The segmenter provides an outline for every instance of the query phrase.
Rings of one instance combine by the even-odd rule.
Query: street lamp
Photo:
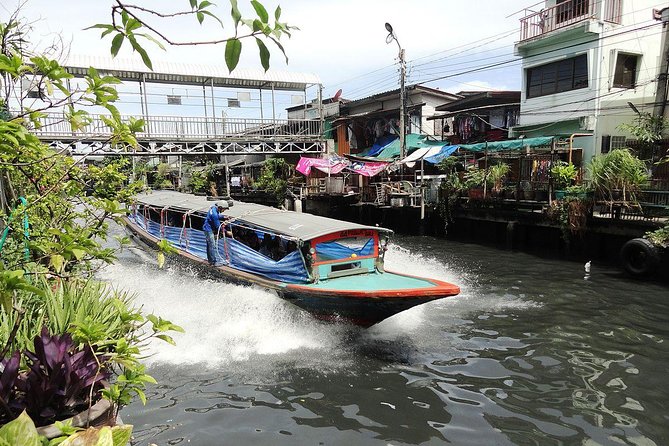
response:
[[[406,75],[406,67],[404,50],[401,46],[393,30],[393,28],[389,23],[385,23],[385,28],[388,32],[388,36],[386,38],[386,43],[389,44],[394,40],[397,44],[399,49],[400,71],[400,126],[399,130],[400,144],[400,159],[404,159],[406,155],[405,127],[406,105],[405,79]]]

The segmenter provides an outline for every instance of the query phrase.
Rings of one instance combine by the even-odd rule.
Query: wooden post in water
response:
[[[424,178],[424,158],[421,158],[421,172],[420,191],[421,195],[420,200],[420,205],[421,209],[420,214],[420,219],[423,220],[425,219],[425,201]]]
[[[488,143],[486,140],[485,144],[484,155],[484,171],[483,198],[486,199],[487,197],[487,188],[488,166],[488,153],[487,149]]]

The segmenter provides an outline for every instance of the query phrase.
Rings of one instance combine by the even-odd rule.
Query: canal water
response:
[[[121,411],[123,421],[134,425],[134,444],[257,445],[377,445],[396,444],[517,445],[664,445],[669,443],[669,294],[666,285],[632,281],[595,263],[587,276],[583,264],[543,259],[534,256],[427,237],[397,237],[387,255],[387,268],[452,281],[463,288],[460,296],[423,305],[398,315],[367,330],[319,322],[267,291],[217,282],[183,266],[168,264],[163,271],[156,268],[155,255],[133,247],[122,254],[119,263],[104,270],[103,278],[136,294],[139,305],[185,327],[186,333],[176,335],[177,346],[151,344],[147,367],[160,384],[149,389],[146,407],[137,401]]]

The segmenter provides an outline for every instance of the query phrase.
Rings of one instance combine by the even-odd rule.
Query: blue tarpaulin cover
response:
[[[448,145],[441,148],[439,153],[429,157],[424,158],[424,162],[425,161],[429,163],[436,164],[440,162],[449,156],[457,150],[461,146],[455,145]]]
[[[265,256],[235,239],[219,237],[217,248],[217,263],[226,265],[239,270],[260,275],[267,278],[288,283],[307,283],[309,278],[304,263],[298,250],[293,251],[277,261]],[[207,259],[205,233],[201,230],[189,227],[182,228],[163,226],[161,232],[161,225],[138,214],[132,214],[128,217],[140,227],[155,237],[168,240],[172,245],[202,259]]]
[[[319,260],[333,260],[349,258],[352,254],[356,254],[358,256],[368,256],[373,254],[374,250],[374,239],[370,238],[364,245],[358,249],[356,249],[346,246],[334,241],[320,243],[316,245],[316,249]]]

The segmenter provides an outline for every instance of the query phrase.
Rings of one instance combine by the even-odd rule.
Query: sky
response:
[[[386,44],[385,22],[391,23],[401,46],[405,49],[408,72],[408,84],[423,82],[427,86],[452,92],[487,89],[504,90],[520,88],[520,65],[513,55],[513,45],[519,34],[519,20],[524,14],[524,9],[537,4],[531,0],[479,0],[468,2],[448,0],[287,0],[281,1],[261,0],[271,14],[279,3],[282,10],[281,20],[300,28],[291,38],[281,39],[289,58],[288,66],[279,51],[271,47],[271,69],[313,73],[319,76],[324,86],[324,97],[330,97],[341,88],[345,98],[355,99],[398,87],[398,45],[394,42]],[[71,55],[109,55],[110,39],[100,40],[100,30],[83,30],[92,24],[109,22],[112,2],[108,0],[25,0],[20,15],[33,22],[32,40],[45,46],[59,35],[69,45]],[[211,21],[201,28],[194,18],[169,21],[154,22],[168,37],[181,41],[209,40],[215,37],[226,37],[230,31],[227,0],[221,0],[215,12],[224,19],[226,27],[222,30]],[[166,52],[147,42],[146,47],[154,60],[201,63],[224,66],[224,46],[167,47]],[[188,0],[143,0],[135,4],[168,12],[188,9]],[[245,41],[239,68],[261,68],[255,42]],[[18,0],[4,0],[0,6],[0,19],[5,20],[19,5]],[[504,61],[510,62],[498,68],[468,73],[462,73],[492,63]],[[238,0],[244,15],[254,15],[248,1]],[[125,45],[117,57],[140,58]]]

